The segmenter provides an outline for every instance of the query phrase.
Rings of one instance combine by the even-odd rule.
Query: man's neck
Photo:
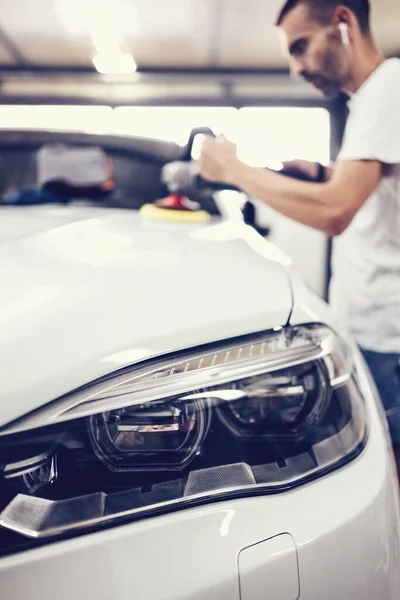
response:
[[[385,57],[381,51],[377,49],[377,48],[372,41],[368,40],[361,44],[355,52],[354,62],[356,66],[352,73],[351,78],[346,84],[345,91],[351,95],[357,92],[360,87],[367,81],[372,74],[384,61]]]

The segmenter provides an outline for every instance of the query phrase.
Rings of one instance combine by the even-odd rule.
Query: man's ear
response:
[[[345,45],[349,44],[352,38],[352,34],[358,22],[356,16],[347,7],[343,6],[339,6],[334,12],[332,21],[334,26],[338,28],[339,34],[342,41]]]

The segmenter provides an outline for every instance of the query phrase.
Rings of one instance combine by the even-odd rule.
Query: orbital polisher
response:
[[[152,220],[194,223],[203,223],[208,221],[210,217],[209,213],[201,208],[200,204],[190,199],[196,192],[211,193],[227,190],[242,192],[239,188],[223,183],[206,181],[199,175],[197,162],[192,159],[194,139],[199,135],[209,135],[215,137],[213,131],[206,127],[192,129],[187,145],[184,148],[180,159],[166,164],[162,167],[161,178],[162,182],[170,192],[168,196],[157,200],[152,204],[146,204],[141,209],[142,215]],[[298,170],[292,169],[282,169],[279,174],[306,181],[315,181]]]

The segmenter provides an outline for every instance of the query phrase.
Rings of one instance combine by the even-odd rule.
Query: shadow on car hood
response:
[[[157,223],[145,220],[138,212],[87,207],[42,207],[31,208],[2,208],[0,215],[0,267],[2,286],[0,298],[0,357],[1,361],[0,426],[55,398],[110,372],[158,354],[284,325],[288,320],[292,306],[291,288],[287,272],[282,263],[286,257],[241,222],[212,222],[207,226]]]

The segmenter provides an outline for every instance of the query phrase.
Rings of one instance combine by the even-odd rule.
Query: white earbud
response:
[[[350,41],[348,31],[348,27],[347,23],[343,22],[342,22],[340,23],[339,24],[339,28],[341,36],[342,41],[344,45],[348,46],[350,43]]]

